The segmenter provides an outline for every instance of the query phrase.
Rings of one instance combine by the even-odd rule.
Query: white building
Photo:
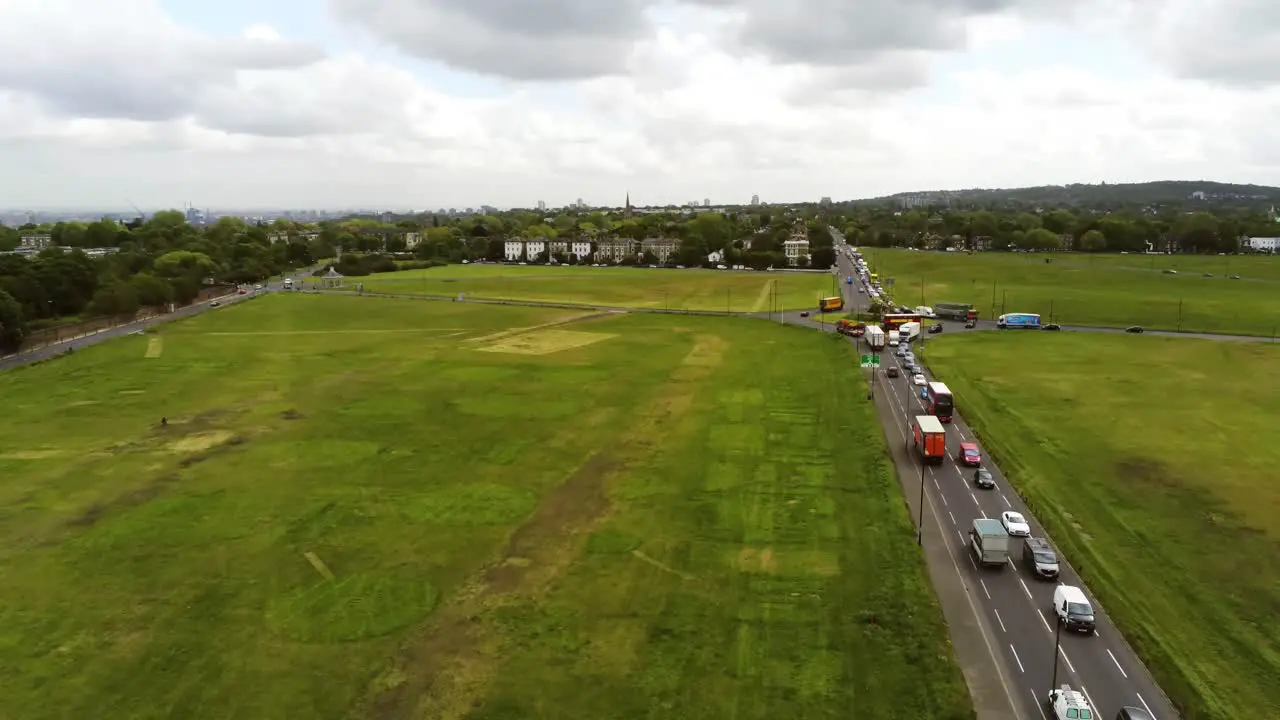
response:
[[[524,259],[525,243],[520,240],[507,240],[504,244],[504,260],[511,262],[519,261]]]
[[[568,242],[564,240],[551,240],[548,244],[550,256],[553,258],[560,255],[568,255]]]
[[[526,258],[531,262],[547,251],[547,242],[544,240],[528,240],[524,242]]]
[[[1257,238],[1249,238],[1248,243],[1249,247],[1256,251],[1276,253],[1280,251],[1280,238],[1272,237],[1259,237]]]
[[[47,234],[41,234],[37,235],[25,235],[20,238],[20,249],[28,251],[39,251],[51,246],[53,243],[52,236]]]
[[[784,253],[791,265],[798,265],[803,258],[809,257],[810,244],[807,238],[792,238],[783,242]]]
[[[412,251],[419,245],[421,244],[423,237],[423,233],[409,232],[404,235],[406,250]]]
[[[571,243],[570,250],[571,254],[575,256],[580,261],[584,260],[592,254],[592,249],[590,241],[575,241]]]

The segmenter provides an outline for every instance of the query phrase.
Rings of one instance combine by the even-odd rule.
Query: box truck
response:
[[[995,519],[981,518],[974,519],[969,533],[970,537],[970,545],[976,559],[980,564],[990,566],[1002,566],[1008,563],[1010,541],[1009,536],[1001,522]]]
[[[930,415],[921,415],[915,417],[912,424],[912,436],[909,442],[913,443],[923,462],[931,464],[941,464],[946,454],[946,436],[945,429],[937,417]]]

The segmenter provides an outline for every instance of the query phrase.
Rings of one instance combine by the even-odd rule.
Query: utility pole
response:
[[[1183,305],[1183,300],[1181,297],[1179,301],[1178,311],[1177,332],[1182,332]]]
[[[1057,687],[1058,659],[1060,652],[1060,641],[1062,625],[1063,623],[1061,617],[1057,615],[1055,610],[1055,616],[1057,619],[1055,637],[1055,641],[1053,665],[1053,670],[1050,691]]]
[[[922,546],[923,518],[924,489],[925,477],[925,460],[923,455],[920,460],[920,490],[919,497],[918,520],[917,542],[918,546]]]

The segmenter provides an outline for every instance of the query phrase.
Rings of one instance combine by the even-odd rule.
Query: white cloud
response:
[[[815,47],[786,49],[746,33],[758,8],[746,0],[700,0],[698,7],[631,3],[617,16],[575,15],[589,41],[582,46],[566,25],[545,46],[548,56],[526,76],[577,75],[586,78],[533,84],[510,81],[501,96],[482,99],[449,95],[468,75],[433,86],[446,70],[395,58],[384,49],[318,48],[245,16],[239,33],[224,38],[176,23],[149,0],[0,2],[0,206],[121,205],[125,196],[150,207],[180,204],[433,207],[568,201],[619,203],[628,189],[637,202],[677,202],[697,198],[739,203],[757,192],[766,200],[866,196],[914,189],[1180,178],[1269,182],[1280,165],[1276,139],[1280,97],[1251,66],[1250,85],[1178,77],[1188,73],[1162,50],[1197,30],[1207,36],[1248,15],[1247,6],[1222,0],[1221,21],[1192,27],[1178,2],[1171,23],[1138,27],[1135,0],[1121,17],[1060,19],[1051,31],[1003,0],[974,0],[977,16],[949,10],[927,38],[896,46],[889,31],[858,48],[841,48],[834,61],[801,62],[835,39],[815,30]],[[451,2],[449,12],[470,24],[451,28],[457,38],[484,25],[508,40],[521,24],[478,14],[484,4]],[[431,0],[397,5],[429,18]],[[511,45],[511,60],[540,47],[522,40]],[[922,16],[899,7],[899,17],[923,23]],[[1148,58],[1134,57],[1130,47],[1148,48]],[[1206,76],[1232,71],[1220,62]],[[1266,47],[1242,37],[1241,48]],[[936,0],[912,0],[917,10]]]

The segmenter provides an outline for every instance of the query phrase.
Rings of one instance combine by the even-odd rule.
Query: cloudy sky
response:
[[[1280,185],[1280,2],[1251,0],[684,0],[0,0],[0,207],[176,207],[381,207],[399,209],[571,202],[620,205],[627,191],[638,205],[709,199],[716,203],[864,197],[921,189],[1200,178]]]

